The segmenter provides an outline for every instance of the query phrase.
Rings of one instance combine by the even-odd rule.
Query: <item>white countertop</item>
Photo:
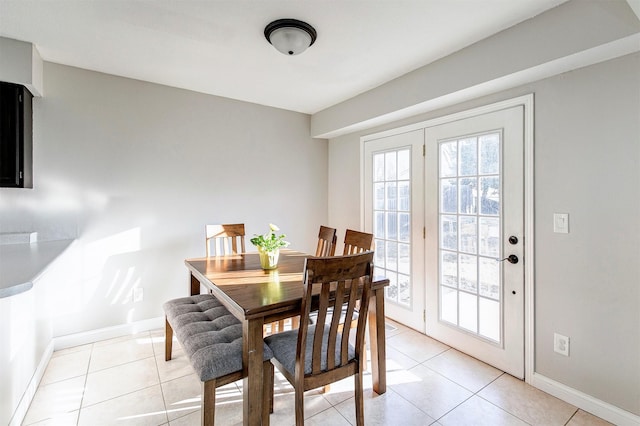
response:
[[[33,287],[33,283],[46,269],[48,265],[68,248],[72,244],[74,240],[61,240],[59,241],[51,241],[26,244],[10,244],[0,245],[0,298],[8,297],[25,292]]]

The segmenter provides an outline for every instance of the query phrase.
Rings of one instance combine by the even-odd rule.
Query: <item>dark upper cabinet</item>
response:
[[[23,86],[4,82],[0,82],[0,187],[33,188],[32,167],[32,94]]]

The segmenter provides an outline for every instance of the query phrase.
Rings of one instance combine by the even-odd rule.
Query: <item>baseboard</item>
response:
[[[560,383],[538,373],[534,373],[529,383],[533,386],[581,409],[619,426],[640,426],[640,417],[622,409],[600,400],[582,392]]]
[[[52,340],[47,346],[33,375],[14,412],[8,426],[20,426],[24,419],[46,369],[54,351],[54,346]]]
[[[67,348],[97,342],[103,340],[130,335],[146,331],[164,327],[164,317],[158,317],[125,324],[78,333],[56,337],[53,339],[54,345],[54,350],[59,350]]]

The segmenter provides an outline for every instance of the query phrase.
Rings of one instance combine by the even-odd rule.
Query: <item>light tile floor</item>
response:
[[[370,425],[545,425],[608,425],[605,421],[530,386],[498,370],[428,337],[388,320],[387,345],[388,392],[379,396],[371,391],[371,375],[365,374],[365,424]],[[164,337],[162,329],[58,351],[54,353],[22,425],[163,425],[178,426],[199,424],[200,383],[179,345],[174,345],[174,357],[169,363],[164,361]],[[345,426],[355,424],[353,378],[348,378],[331,386],[330,392],[310,391],[305,396],[306,425]],[[217,389],[216,425],[242,425],[242,381]],[[292,388],[277,372],[274,410],[271,425],[294,425],[294,404]]]

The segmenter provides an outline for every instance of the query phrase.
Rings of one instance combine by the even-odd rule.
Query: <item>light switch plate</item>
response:
[[[553,227],[554,233],[569,233],[569,215],[566,213],[554,213],[553,220]]]

